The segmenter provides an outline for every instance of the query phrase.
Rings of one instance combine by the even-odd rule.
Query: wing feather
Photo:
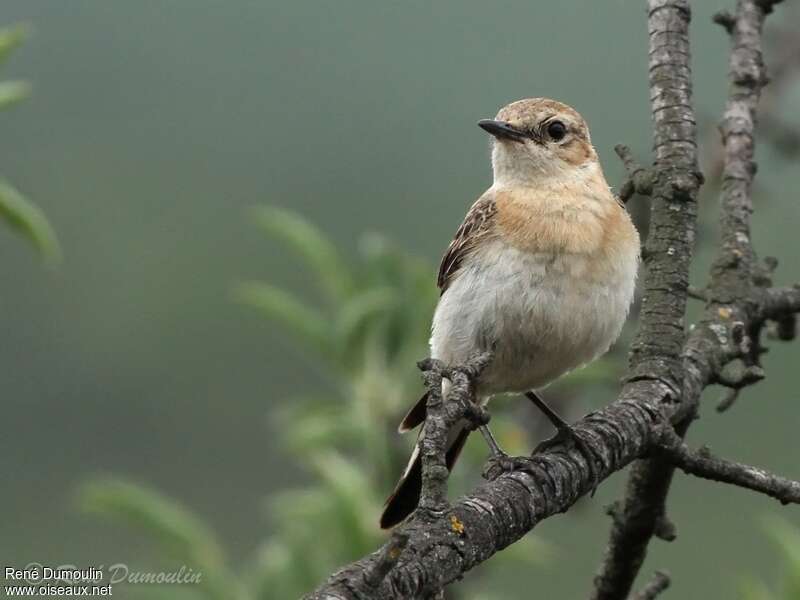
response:
[[[474,203],[468,212],[464,220],[458,229],[441,262],[438,275],[437,284],[442,295],[446,291],[465,259],[475,248],[482,239],[492,233],[497,210],[493,194],[486,193]]]

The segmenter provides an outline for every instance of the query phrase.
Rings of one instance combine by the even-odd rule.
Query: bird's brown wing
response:
[[[464,259],[479,243],[482,239],[491,234],[497,210],[493,194],[487,193],[474,203],[470,209],[443,257],[440,265],[437,282],[441,295],[446,291],[461,266]]]
[[[465,257],[487,236],[492,233],[496,211],[496,205],[493,193],[486,193],[473,204],[459,228],[442,259],[439,269],[437,283],[442,295],[445,292],[460,268]],[[426,416],[427,400],[426,393],[408,412],[398,428],[401,433],[411,430],[424,422]]]

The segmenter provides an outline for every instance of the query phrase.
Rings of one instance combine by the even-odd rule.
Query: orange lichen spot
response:
[[[460,535],[463,535],[465,529],[464,525],[455,515],[451,515],[450,518],[451,529],[456,533]]]
[[[398,547],[394,547],[389,550],[388,555],[391,560],[396,560],[399,556],[402,550]]]
[[[731,309],[726,307],[722,307],[718,309],[718,313],[720,317],[724,319],[728,319],[731,317],[732,313]]]

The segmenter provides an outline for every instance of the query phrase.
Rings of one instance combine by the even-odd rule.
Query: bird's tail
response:
[[[387,500],[380,521],[381,528],[386,529],[393,527],[402,521],[414,511],[419,503],[422,485],[422,469],[419,445],[416,444],[406,469],[392,493]],[[451,471],[465,443],[470,431],[466,423],[459,423],[450,431],[446,456],[446,467]],[[424,406],[426,396],[419,402]]]

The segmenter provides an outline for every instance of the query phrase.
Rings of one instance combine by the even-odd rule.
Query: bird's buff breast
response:
[[[431,345],[431,356],[450,364],[462,363],[478,352],[493,350],[495,357],[480,379],[478,393],[485,396],[505,392],[519,392],[543,387],[565,373],[590,361],[607,350],[619,335],[633,297],[638,261],[638,239],[634,230],[632,238],[621,240],[605,252],[579,253],[522,251],[497,238],[472,254],[455,280],[441,298],[434,317]]]

